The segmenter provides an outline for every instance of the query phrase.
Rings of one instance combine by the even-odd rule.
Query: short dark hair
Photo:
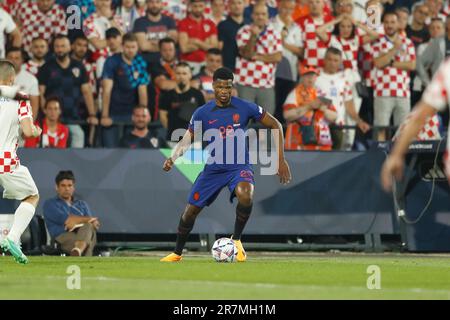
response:
[[[383,13],[382,17],[382,21],[384,22],[386,17],[390,15],[396,16],[398,20],[398,14],[394,11],[387,11]]]
[[[117,28],[113,27],[112,27],[108,29],[107,29],[105,33],[105,38],[107,39],[114,38],[121,35],[121,33]]]
[[[23,58],[23,52],[21,48],[17,47],[13,47],[15,46],[8,48],[5,55],[6,57],[9,53],[14,52],[20,52]]]
[[[76,42],[78,40],[88,41],[88,38],[83,34],[79,34],[81,33],[77,34],[74,38],[73,37],[72,44]]]
[[[234,80],[234,75],[232,71],[228,68],[224,67],[221,67],[214,72],[213,77],[213,81],[219,80]]]
[[[334,47],[329,47],[326,51],[325,56],[330,53],[336,55],[338,55],[342,57],[342,52],[341,50]]]
[[[62,100],[57,96],[53,95],[51,96],[47,98],[46,98],[44,106],[44,110],[47,107],[50,102],[57,102],[60,106],[61,110],[62,108]]]
[[[127,33],[123,36],[122,41],[122,43],[125,44],[127,42],[138,42],[136,35],[130,32],[131,33]]]
[[[147,106],[142,104],[138,104],[133,107],[133,112],[136,110],[143,109],[147,109],[149,111]]]
[[[69,40],[70,43],[70,40],[68,36],[64,34],[57,34],[53,39],[53,44],[56,40],[65,39]]]
[[[185,67],[189,69],[189,71],[190,69],[192,74],[192,70],[189,64],[185,62],[181,61],[183,62],[179,62],[176,66],[176,68],[181,67]]]
[[[176,47],[176,43],[172,38],[168,37],[167,37],[160,39],[158,45],[159,43],[159,48],[161,48],[164,43],[173,43]]]
[[[217,55],[221,55],[222,53],[220,49],[216,48],[211,48],[207,50],[207,54]]]
[[[55,179],[56,184],[59,185],[62,180],[72,180],[75,184],[75,177],[72,171],[71,170],[67,170],[65,171],[59,171]]]

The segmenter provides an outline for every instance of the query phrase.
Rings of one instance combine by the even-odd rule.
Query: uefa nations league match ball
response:
[[[237,248],[233,240],[229,238],[221,238],[217,240],[216,240],[213,246],[211,251],[213,257],[216,262],[235,262],[236,260],[237,252]]]

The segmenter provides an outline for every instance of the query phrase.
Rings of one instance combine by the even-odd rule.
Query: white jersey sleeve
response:
[[[427,104],[439,111],[443,111],[449,102],[450,84],[450,59],[444,62],[439,68],[435,75],[434,75],[433,79],[426,89],[421,99]]]

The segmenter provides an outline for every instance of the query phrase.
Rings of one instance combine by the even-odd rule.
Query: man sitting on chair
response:
[[[96,233],[100,225],[98,218],[92,217],[90,209],[86,202],[82,200],[74,200],[75,184],[75,177],[71,171],[60,171],[55,179],[57,196],[54,198],[46,200],[44,204],[44,216],[45,222],[51,237],[54,240],[60,245],[62,251],[73,256],[92,256],[96,241]]]

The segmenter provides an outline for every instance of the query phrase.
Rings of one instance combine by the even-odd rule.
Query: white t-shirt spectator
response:
[[[288,44],[299,47],[303,47],[302,37],[302,33],[300,27],[294,22],[287,30],[288,33],[284,41]],[[298,75],[298,56],[289,50],[283,47],[282,51],[283,57],[287,59],[291,72],[292,78],[287,80],[297,81]],[[284,22],[277,16],[273,19],[272,24],[275,30],[277,30],[281,34],[285,26]]]
[[[23,68],[22,69],[17,75],[15,81],[15,85],[18,85],[21,91],[31,96],[39,96],[39,86],[37,78]]]
[[[5,34],[9,34],[15,30],[16,29],[16,25],[13,20],[11,16],[4,10],[0,7],[0,57],[2,60],[5,56],[5,49],[6,41]]]
[[[317,77],[316,84],[317,93],[318,97],[324,97],[330,99],[337,112],[337,118],[335,122],[338,125],[343,125],[345,121],[346,110],[345,107],[345,102],[352,100],[353,98],[351,87],[350,83],[347,80],[344,72],[340,72],[333,74],[328,74],[321,70],[320,75]]]

